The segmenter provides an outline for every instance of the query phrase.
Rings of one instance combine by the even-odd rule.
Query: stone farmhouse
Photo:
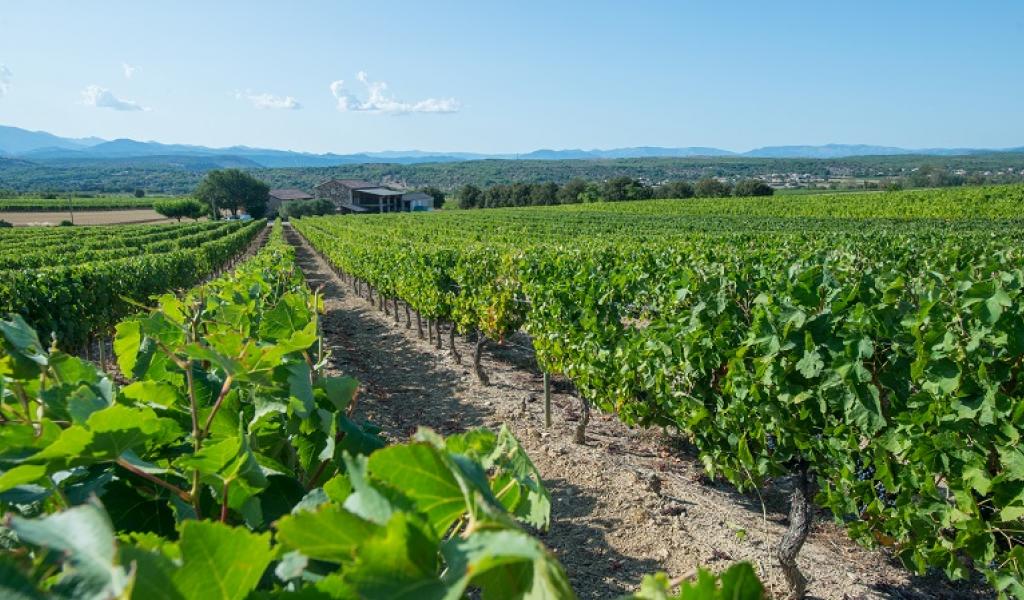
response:
[[[338,211],[344,213],[378,213],[423,211],[432,210],[433,200],[429,195],[419,192],[403,192],[355,179],[330,179],[315,185],[313,194],[316,199],[328,199],[336,206]]]

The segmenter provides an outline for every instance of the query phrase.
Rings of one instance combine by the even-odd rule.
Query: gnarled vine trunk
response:
[[[580,398],[581,402],[581,413],[580,420],[576,428],[574,438],[574,442],[581,445],[586,443],[586,428],[589,422],[590,414],[590,405],[588,400],[584,398]]]
[[[777,549],[777,560],[789,587],[788,598],[795,600],[803,598],[806,592],[807,580],[800,570],[796,558],[809,534],[812,522],[811,484],[806,463],[801,462],[794,477],[793,488],[790,497],[789,527],[783,536]]]
[[[456,334],[456,328],[454,323],[450,323],[449,333],[448,337],[449,347],[450,352],[456,363],[461,365],[461,356],[456,346],[455,340]]]
[[[482,352],[486,339],[482,332],[478,330],[477,335],[476,344],[474,350],[473,363],[475,374],[481,383],[486,386],[490,385],[489,380],[481,365]]]

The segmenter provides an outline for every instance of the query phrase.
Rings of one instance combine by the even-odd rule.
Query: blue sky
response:
[[[0,5],[0,124],[45,130],[67,136],[118,137],[220,146],[240,144],[321,152],[346,152],[409,149],[519,153],[539,148],[603,148],[644,145],[721,147],[736,150],[784,144],[864,143],[918,147],[947,146],[1003,147],[1024,145],[1024,3],[1019,0],[850,2],[544,1],[491,2],[281,1],[157,2],[4,0]]]

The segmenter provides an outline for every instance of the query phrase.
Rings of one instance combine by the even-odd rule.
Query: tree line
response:
[[[603,182],[589,181],[579,178],[573,179],[563,185],[552,182],[499,184],[483,188],[470,184],[462,186],[455,195],[458,208],[490,208],[642,200],[660,198],[682,199],[696,197],[758,196],[771,196],[775,190],[763,182],[755,179],[744,179],[734,184],[711,177],[703,178],[692,184],[687,181],[672,181],[657,185],[650,185],[640,180],[628,177],[616,177]]]
[[[776,173],[804,173],[819,177],[841,176],[872,179],[908,178],[900,183],[907,187],[1016,183],[1024,181],[1024,153],[988,153],[963,156],[872,156],[829,159],[730,157],[689,157],[592,160],[478,160],[446,163],[341,165],[334,167],[304,167],[247,169],[274,188],[309,188],[323,180],[333,178],[352,178],[396,184],[409,188],[435,186],[446,191],[454,191],[466,184],[485,186],[496,184],[555,182],[562,185],[575,178],[594,181],[626,176],[645,181],[698,180],[709,176],[734,181]],[[64,195],[69,191],[93,193],[131,193],[138,188],[153,194],[190,194],[211,168],[208,161],[181,166],[182,156],[164,164],[149,157],[143,159],[110,160],[84,164],[38,163],[0,158],[0,197],[27,193]]]

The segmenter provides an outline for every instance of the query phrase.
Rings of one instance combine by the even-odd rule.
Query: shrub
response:
[[[708,177],[700,180],[696,183],[694,190],[695,196],[703,198],[710,197],[723,197],[730,196],[732,191],[732,187],[729,183],[721,181],[715,178]]]
[[[770,186],[762,181],[755,179],[746,179],[737,183],[734,190],[734,195],[739,197],[762,196],[770,196],[774,194],[774,189]]]
[[[193,198],[182,198],[180,199],[172,199],[156,202],[153,207],[156,212],[168,218],[175,218],[179,223],[182,218],[190,218],[195,220],[207,214],[208,209],[207,205]]]

